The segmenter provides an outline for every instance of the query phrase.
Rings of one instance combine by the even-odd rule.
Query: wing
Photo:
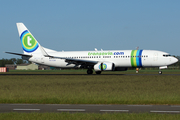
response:
[[[94,65],[98,63],[98,61],[85,60],[79,59],[67,58],[63,57],[59,57],[47,55],[44,57],[49,57],[61,59],[63,59],[65,60],[65,62],[69,63],[66,65],[75,64],[76,66],[81,65],[90,66]]]
[[[68,58],[62,57],[52,56],[47,53],[43,48],[44,47],[40,46],[41,51],[44,56],[47,57],[57,58],[60,59],[64,59],[66,63],[67,61],[68,64],[66,65],[75,64],[77,67],[79,65],[90,66],[94,65],[98,63],[98,61],[84,60],[78,59]]]
[[[90,66],[93,65],[97,64],[99,62],[97,61],[86,60],[76,59],[70,58],[60,57],[48,55],[46,51],[44,50],[42,46],[40,46],[41,51],[44,56],[47,57],[57,58],[60,59],[64,59],[66,63],[67,61],[68,64],[66,65],[75,64],[76,66],[81,65],[89,66],[90,64]]]

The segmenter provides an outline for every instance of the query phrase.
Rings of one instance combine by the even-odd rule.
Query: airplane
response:
[[[26,27],[23,23],[16,23],[21,43],[23,50],[23,54],[19,53],[9,52],[5,52],[7,53],[21,56],[23,60],[24,59],[37,64],[61,68],[83,68],[87,69],[87,74],[93,74],[93,68],[96,74],[101,74],[102,71],[125,71],[129,68],[136,68],[155,67],[159,67],[159,74],[163,74],[162,73],[161,69],[163,69],[167,68],[167,66],[175,63],[178,62],[178,59],[165,52],[154,50],[102,50],[102,48],[99,52],[96,48],[95,51],[61,51],[61,52],[49,49],[42,46],[40,44]]]

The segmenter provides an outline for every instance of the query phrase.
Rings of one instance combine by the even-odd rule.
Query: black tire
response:
[[[88,69],[87,72],[87,74],[93,74],[93,70],[92,69]]]
[[[96,71],[96,74],[101,74],[101,71]]]

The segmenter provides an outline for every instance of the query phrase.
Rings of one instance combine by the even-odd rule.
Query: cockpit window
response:
[[[162,56],[167,57],[172,56],[168,54],[165,54]]]

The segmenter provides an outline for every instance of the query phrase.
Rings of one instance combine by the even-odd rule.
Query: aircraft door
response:
[[[158,61],[158,53],[154,53],[153,59],[154,61]]]

